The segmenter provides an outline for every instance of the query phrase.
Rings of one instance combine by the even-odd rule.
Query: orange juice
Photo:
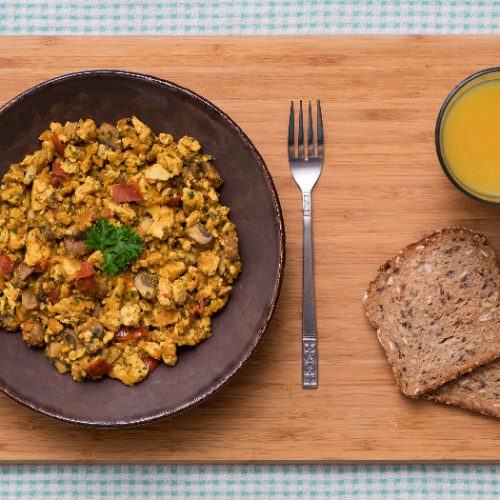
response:
[[[483,200],[500,202],[500,74],[498,79],[490,79],[465,88],[462,94],[458,93],[451,101],[443,117],[440,134],[441,152],[449,173],[455,181],[466,191]]]

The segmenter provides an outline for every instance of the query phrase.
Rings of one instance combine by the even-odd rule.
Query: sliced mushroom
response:
[[[190,162],[189,164],[184,166],[182,173],[183,178],[185,183],[195,181],[196,179],[195,171],[196,165],[194,162]]]
[[[88,330],[92,333],[92,338],[96,338],[100,339],[103,337],[104,333],[104,326],[98,321],[94,318],[91,318],[80,327],[80,331],[84,332]]]
[[[211,233],[207,231],[203,224],[199,223],[186,229],[186,232],[190,238],[196,242],[201,245],[206,246],[212,243],[213,239],[214,239]]]
[[[43,328],[41,322],[27,319],[24,325],[22,334],[24,339],[28,345],[33,346],[39,346],[43,345],[44,341],[44,335]]]
[[[105,298],[110,292],[111,292],[112,288],[105,279],[100,278],[96,278],[95,281],[95,285],[93,290],[93,294],[97,297],[101,299]]]
[[[38,307],[38,302],[34,292],[32,288],[28,288],[22,291],[22,298],[21,302],[24,309],[28,310],[32,310]]]
[[[232,262],[236,261],[238,257],[238,241],[237,237],[235,233],[231,233],[224,236],[223,240],[224,248],[224,254],[227,259]]]
[[[117,129],[112,125],[107,123],[103,123],[100,127],[98,131],[98,138],[99,142],[109,147],[113,150],[116,150],[119,145],[119,133]]]
[[[90,254],[92,251],[92,249],[86,245],[84,241],[72,239],[67,237],[64,241],[64,248],[66,254],[72,257],[81,257]]]
[[[34,267],[29,266],[23,262],[22,263],[18,265],[14,271],[14,275],[20,280],[24,280],[30,276],[34,271]]]
[[[44,237],[46,241],[51,242],[56,240],[56,236],[54,230],[49,228],[45,228],[43,234]]]
[[[223,180],[221,176],[217,170],[215,168],[211,162],[207,161],[202,164],[204,169],[205,177],[210,181],[213,186],[217,188],[221,186],[223,184]]]
[[[102,338],[104,334],[104,329],[103,325],[97,322],[93,325],[93,326],[91,331],[94,338],[102,339]]]
[[[62,334],[62,338],[65,343],[73,350],[76,350],[82,346],[82,345],[77,336],[76,333],[68,328],[67,328],[63,330]]]
[[[156,276],[144,271],[140,272],[135,276],[134,281],[135,286],[141,295],[146,298],[152,298],[156,295],[157,281]]]

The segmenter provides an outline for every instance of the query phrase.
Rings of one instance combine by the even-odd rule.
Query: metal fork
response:
[[[295,144],[295,130],[294,103],[291,101],[288,141],[288,152],[290,168],[294,179],[302,192],[304,226],[303,265],[303,293],[302,316],[302,388],[307,389],[315,389],[318,385],[318,363],[317,334],[315,310],[313,256],[312,231],[312,208],[311,197],[312,191],[322,171],[324,156],[324,140],[321,107],[318,99],[317,107],[316,148],[314,142],[312,108],[311,101],[309,101],[307,138],[304,137],[304,132],[302,106],[302,100],[300,100],[299,123],[297,146],[297,155]]]

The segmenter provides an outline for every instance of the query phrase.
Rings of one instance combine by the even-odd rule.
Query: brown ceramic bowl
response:
[[[273,313],[280,289],[284,263],[284,227],[278,197],[269,173],[262,158],[247,136],[226,114],[202,97],[184,88],[159,78],[129,72],[97,70],[64,75],[35,86],[16,97],[0,109],[0,175],[4,174],[11,163],[19,161],[38,146],[37,136],[53,121],[65,122],[90,117],[97,122],[116,122],[120,117],[136,115],[156,131],[169,131],[177,138],[187,134],[199,139],[205,151],[215,155],[215,164],[225,180],[221,195],[222,202],[231,208],[231,218],[238,228],[243,272],[237,280],[226,308],[214,317],[212,337],[193,348],[181,349],[176,367],[161,366],[143,382],[133,387],[128,387],[116,380],[76,383],[67,375],[60,375],[40,349],[29,348],[22,340],[21,335],[0,331],[0,389],[13,399],[41,413],[69,423],[98,427],[122,427],[154,422],[189,408],[205,399],[226,383],[246,361],[260,341]]]

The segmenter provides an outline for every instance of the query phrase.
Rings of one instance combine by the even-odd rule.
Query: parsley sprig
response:
[[[104,257],[104,261],[101,267],[104,272],[109,275],[115,275],[121,270],[127,269],[136,258],[140,255],[144,248],[143,242],[140,236],[133,230],[125,226],[114,226],[104,219],[100,219],[87,231],[85,240],[86,244],[95,250],[100,250]]]

